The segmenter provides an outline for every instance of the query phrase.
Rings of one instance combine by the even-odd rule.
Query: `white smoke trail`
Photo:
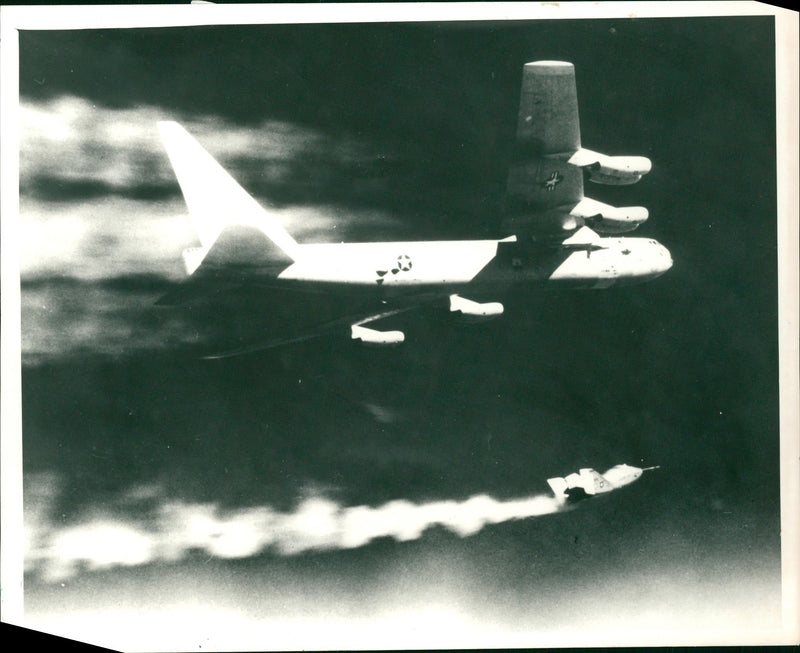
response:
[[[350,549],[364,546],[379,537],[391,537],[398,541],[417,540],[430,527],[441,526],[462,537],[472,536],[488,525],[556,513],[566,509],[565,504],[551,496],[541,495],[503,502],[486,495],[476,495],[464,501],[442,501],[419,504],[403,500],[396,500],[377,507],[363,506],[345,507],[327,498],[315,497],[304,500],[294,512],[278,512],[267,506],[224,511],[214,504],[164,502],[156,511],[154,518],[145,521],[125,520],[105,514],[89,517],[65,528],[56,528],[42,519],[42,511],[34,511],[26,528],[29,534],[26,568],[47,582],[56,582],[71,578],[83,568],[94,570],[180,560],[191,551],[200,551],[210,556],[223,559],[247,558],[269,550],[281,555],[293,555],[312,550]]]

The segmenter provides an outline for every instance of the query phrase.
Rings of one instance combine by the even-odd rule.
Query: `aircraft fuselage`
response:
[[[538,247],[507,240],[482,240],[327,244],[306,244],[299,247],[296,260],[278,275],[278,279],[289,281],[379,288],[387,293],[426,288],[491,286],[523,283],[578,288],[602,288],[649,280],[661,275],[671,267],[672,259],[667,249],[651,238],[601,238],[590,246],[575,249]]]

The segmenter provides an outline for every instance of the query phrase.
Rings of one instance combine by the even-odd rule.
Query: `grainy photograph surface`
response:
[[[603,641],[655,632],[677,641],[741,631],[745,636],[780,629],[781,610],[776,197],[775,32],[773,17],[744,17],[216,26],[19,31],[20,238],[25,619],[30,627],[114,648],[163,650],[535,646],[585,632]],[[569,224],[523,220],[509,181],[528,171],[517,133],[524,64],[539,61],[572,63],[582,148],[602,155],[647,157],[653,165],[636,184],[600,183],[600,163],[578,167],[556,157],[535,187],[541,196],[581,183],[585,196],[612,207],[646,207],[649,218],[629,233],[610,234],[614,222],[594,205]],[[511,266],[546,268],[552,250],[596,261],[628,237],[667,249],[671,262],[649,282],[585,289],[545,283],[463,286],[464,314],[434,300],[393,310],[392,282],[424,271],[424,242],[498,241]],[[411,242],[419,249],[385,249],[369,297],[386,306],[387,327],[365,323],[364,298],[319,293],[319,283],[274,285],[275,265],[290,267],[294,244],[321,248],[307,275],[345,275],[363,250],[330,257],[324,245]],[[291,238],[282,250],[257,230],[232,233],[228,251],[208,250],[189,213],[211,206],[226,226],[250,219],[247,202],[223,178],[227,173]],[[259,283],[247,284],[200,264],[209,287],[186,284],[194,251],[270,268]],[[442,275],[464,273],[453,251],[442,249]],[[610,492],[620,469],[647,471]],[[584,224],[600,239],[564,241]],[[192,207],[190,192],[207,200]]]

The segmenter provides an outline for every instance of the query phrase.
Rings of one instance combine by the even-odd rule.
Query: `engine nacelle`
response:
[[[638,182],[642,176],[651,170],[652,164],[648,158],[639,156],[609,156],[581,148],[568,159],[568,163],[583,168],[587,173],[590,181],[607,185],[626,185]]]
[[[617,234],[632,231],[649,218],[649,211],[643,207],[616,207],[585,197],[570,211],[570,215],[578,218],[582,218],[585,224],[589,226],[596,232],[606,234]]]
[[[404,332],[395,330],[393,331],[382,331],[371,329],[358,325],[351,325],[351,338],[367,345],[380,346],[393,346],[398,345],[404,342]]]
[[[463,316],[473,321],[481,321],[491,319],[499,316],[505,311],[502,303],[497,302],[479,303],[462,297],[456,294],[449,296],[450,311],[454,313],[459,313]]]

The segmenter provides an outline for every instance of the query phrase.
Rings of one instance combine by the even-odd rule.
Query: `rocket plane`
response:
[[[607,493],[632,483],[642,476],[643,472],[659,468],[660,466],[641,468],[625,464],[618,464],[601,474],[590,468],[584,468],[565,477],[548,478],[547,482],[557,499],[566,502],[575,502],[599,494]]]

